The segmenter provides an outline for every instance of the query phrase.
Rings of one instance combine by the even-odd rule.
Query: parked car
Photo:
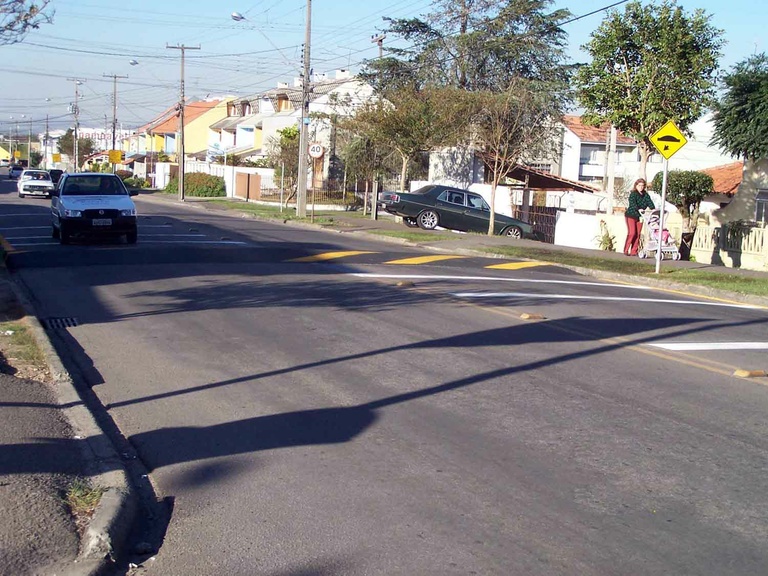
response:
[[[10,160],[5,158],[1,159],[0,160],[0,167],[9,167],[10,165]]]
[[[438,185],[428,185],[410,193],[402,193],[384,192],[379,195],[379,201],[385,211],[402,217],[406,226],[431,230],[439,226],[454,230],[487,233],[489,226],[490,208],[481,195],[465,190]],[[530,224],[505,215],[496,213],[494,217],[494,233],[515,238],[540,239]]]
[[[18,180],[17,185],[18,196],[22,198],[26,196],[50,197],[55,187],[48,172],[43,170],[27,169],[22,172]]]
[[[52,182],[55,184],[57,184],[61,177],[64,173],[64,171],[59,169],[51,169],[47,171],[50,174]]]
[[[8,176],[9,174],[9,179],[17,180],[21,174],[24,170],[23,166],[16,164],[12,164],[9,171]]]
[[[63,175],[53,195],[51,204],[52,222],[52,236],[59,239],[61,244],[69,244],[74,237],[93,236],[124,236],[129,244],[137,243],[137,211],[128,191],[117,175],[105,173],[76,173]]]

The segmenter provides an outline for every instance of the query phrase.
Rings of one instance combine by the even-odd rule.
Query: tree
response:
[[[683,218],[684,230],[690,232],[695,228],[694,224],[698,217],[700,203],[704,197],[714,192],[714,184],[713,179],[710,175],[696,171],[687,171],[673,170],[668,172],[666,200],[675,205]],[[663,172],[658,172],[650,185],[653,190],[661,192],[663,181]]]
[[[41,24],[52,22],[53,12],[45,13],[51,0],[39,0],[35,1],[23,0],[0,0],[0,46],[20,42],[30,29],[37,29]]]
[[[85,158],[93,153],[95,149],[95,143],[89,138],[78,138],[78,157],[76,165],[78,167],[82,166]],[[68,155],[72,159],[74,155],[74,132],[71,128],[58,140],[58,148],[60,153]]]
[[[444,88],[402,88],[390,92],[389,98],[370,100],[362,105],[354,116],[344,123],[345,127],[355,133],[368,139],[377,146],[393,149],[399,154],[401,163],[400,190],[404,192],[409,164],[419,152],[427,152],[436,147],[458,142],[464,135],[466,115],[462,107],[466,102],[456,90]]]
[[[569,67],[563,65],[567,36],[559,24],[571,15],[567,10],[548,11],[553,2],[546,0],[438,0],[434,5],[434,11],[423,18],[399,19],[385,18],[389,25],[386,34],[402,38],[410,48],[386,48],[391,56],[367,62],[363,78],[387,96],[387,90],[428,86],[443,86],[472,91],[503,91],[512,79],[519,77],[557,83],[562,90],[556,91],[552,97],[567,93],[566,88],[570,73]]]
[[[31,160],[30,163],[30,167],[38,167],[40,166],[43,159],[43,155],[39,152],[35,151],[32,151],[30,155]]]
[[[652,2],[644,5],[637,1],[626,5],[624,14],[612,10],[584,47],[593,59],[576,73],[577,96],[585,111],[583,121],[596,127],[607,121],[626,134],[637,139],[641,158],[640,176],[645,178],[647,161],[653,149],[650,137],[670,119],[684,132],[700,117],[713,100],[720,49],[723,43],[721,30],[714,28],[703,9],[687,14],[672,0],[665,0],[659,5]]]
[[[495,224],[495,203],[497,186],[508,178],[514,168],[528,159],[546,156],[553,144],[557,120],[563,115],[557,101],[550,99],[545,86],[533,81],[518,78],[510,84],[504,93],[481,92],[473,95],[474,108],[470,128],[480,156],[491,173],[491,210],[488,233],[493,236]]]
[[[297,126],[290,126],[277,131],[278,137],[270,139],[268,156],[271,163],[275,170],[275,177],[283,179],[288,187],[289,193],[285,199],[285,207],[296,194],[299,159],[299,130]]]
[[[726,88],[725,94],[715,106],[713,143],[732,155],[755,161],[761,159],[768,158],[768,55],[762,53],[753,56],[735,66],[731,72],[724,77],[723,82]]]

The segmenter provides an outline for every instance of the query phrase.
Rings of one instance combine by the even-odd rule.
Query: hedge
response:
[[[223,177],[216,176],[204,173],[194,172],[185,174],[185,196],[206,197],[226,197],[226,190]],[[170,180],[165,189],[166,193],[178,193],[178,179],[175,177]]]

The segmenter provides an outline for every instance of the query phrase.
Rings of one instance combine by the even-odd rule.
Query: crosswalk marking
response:
[[[543,262],[509,262],[507,263],[497,264],[486,266],[484,268],[493,269],[512,270],[516,270],[534,267],[543,266],[549,265],[549,263]]]
[[[371,254],[375,252],[367,251],[339,251],[337,252],[329,252],[317,254],[315,255],[302,257],[288,260],[288,262],[320,262],[325,261],[363,254]]]
[[[423,264],[445,260],[465,258],[464,256],[454,255],[432,255],[428,256],[423,256],[394,260],[385,262],[385,264],[400,265],[412,265]]]
[[[768,350],[768,342],[670,342],[668,343],[654,343],[649,345],[654,347],[672,351],[701,351],[724,350]]]

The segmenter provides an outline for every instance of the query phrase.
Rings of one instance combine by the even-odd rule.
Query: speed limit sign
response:
[[[323,156],[324,152],[324,147],[320,143],[314,142],[309,145],[308,151],[309,155],[313,158],[319,158]]]

